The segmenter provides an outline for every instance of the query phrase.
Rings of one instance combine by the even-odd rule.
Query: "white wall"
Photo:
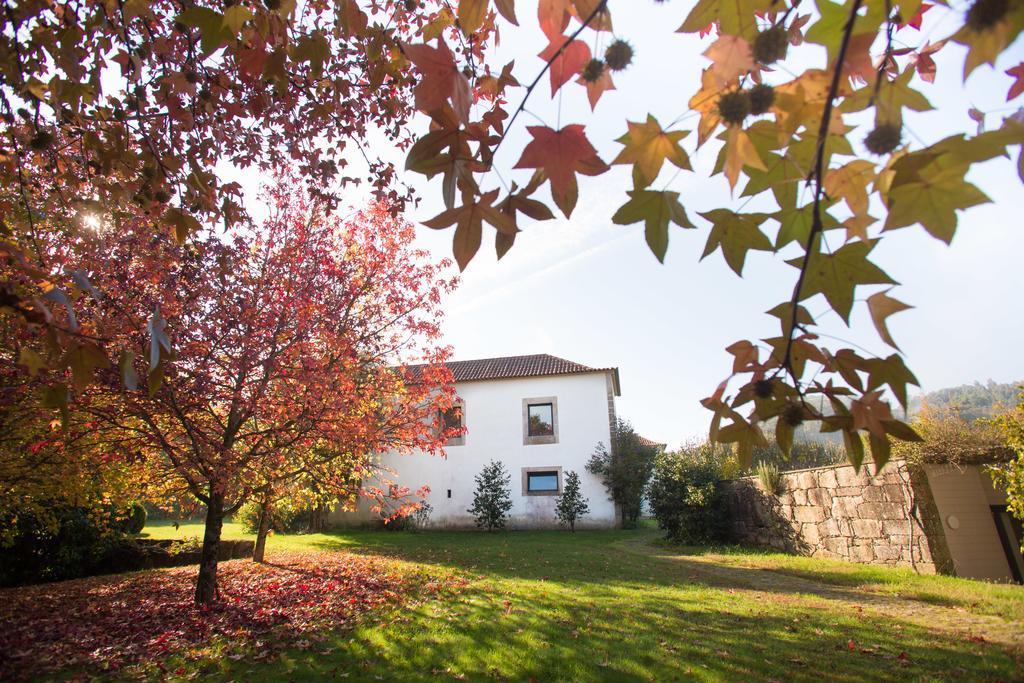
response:
[[[445,457],[416,453],[402,455],[385,453],[381,463],[397,473],[392,479],[414,491],[425,484],[431,491],[426,500],[432,506],[431,525],[442,527],[471,527],[475,524],[466,509],[471,506],[475,487],[474,478],[491,459],[502,460],[510,473],[513,505],[508,526],[512,528],[545,528],[559,525],[554,512],[556,496],[524,496],[522,489],[522,467],[562,467],[563,475],[571,469],[580,475],[582,495],[589,500],[590,513],[576,524],[581,528],[616,526],[617,520],[614,507],[599,478],[585,471],[585,465],[598,442],[609,443],[608,379],[607,373],[595,373],[457,383],[456,390],[464,406],[466,433],[463,445],[447,446]],[[523,398],[557,397],[557,443],[524,445],[522,410]],[[342,525],[364,523],[373,519],[365,501],[356,513],[333,514],[331,522]]]

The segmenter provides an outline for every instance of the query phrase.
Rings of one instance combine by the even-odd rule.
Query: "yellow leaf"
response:
[[[868,184],[874,179],[875,164],[865,160],[855,160],[837,169],[832,169],[826,173],[824,184],[826,194],[833,200],[844,199],[855,216],[863,216],[867,214],[869,204],[867,189]]]
[[[767,170],[759,156],[756,148],[745,131],[738,126],[731,126],[728,131],[726,141],[726,154],[725,173],[729,181],[731,190],[735,187],[740,171],[745,164],[762,171]]]
[[[867,301],[873,323],[883,341],[895,348],[899,348],[892,338],[886,324],[887,318],[896,313],[913,307],[887,295],[888,290],[871,295]]]
[[[616,141],[625,146],[612,163],[617,164],[634,164],[634,177],[637,181],[637,189],[645,187],[655,180],[666,160],[681,169],[691,169],[687,153],[680,147],[679,142],[688,135],[688,131],[664,131],[653,116],[649,115],[644,123],[627,122],[628,132]]]

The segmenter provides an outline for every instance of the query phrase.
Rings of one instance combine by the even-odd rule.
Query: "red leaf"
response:
[[[920,31],[923,15],[925,13],[931,9],[933,5],[926,3],[922,3],[916,14],[908,21],[900,23],[897,25],[900,30],[908,26],[916,30]]]
[[[586,44],[578,40],[566,45],[567,37],[559,35],[553,38],[551,42],[539,55],[543,60],[552,62],[549,71],[552,96],[568,81],[581,72],[583,68],[591,58],[591,51]]]
[[[1024,61],[1017,66],[1007,70],[1005,73],[1010,76],[1015,78],[1015,81],[1008,91],[1007,101],[1010,101],[1020,95],[1024,90]]]
[[[595,149],[586,137],[583,125],[573,124],[565,127],[558,131],[542,126],[527,127],[534,140],[526,146],[515,168],[542,168],[550,181],[552,197],[565,216],[570,216],[577,202],[578,188],[575,174],[598,175],[608,170],[608,166],[599,158]]]

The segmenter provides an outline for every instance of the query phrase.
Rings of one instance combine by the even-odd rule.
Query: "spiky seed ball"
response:
[[[800,426],[804,420],[804,412],[800,405],[792,404],[785,409],[782,415],[782,418],[786,424],[794,428]]]
[[[36,134],[30,141],[30,146],[33,150],[40,151],[46,150],[52,145],[53,139],[52,135],[44,130],[36,133]]]
[[[773,395],[774,388],[772,380],[768,379],[760,379],[755,382],[753,388],[755,396],[764,399],[769,398]]]
[[[404,0],[404,6],[407,11],[411,12],[415,10],[418,6],[417,0]]]
[[[585,82],[590,83],[594,83],[598,81],[604,73],[605,64],[602,60],[594,58],[588,61],[582,71],[582,77]]]
[[[766,113],[771,107],[774,102],[775,95],[773,87],[764,83],[755,85],[751,88],[749,93],[751,109],[751,114],[756,115],[760,115]]]
[[[786,57],[788,46],[788,37],[786,29],[780,25],[758,33],[753,46],[753,53],[756,60],[761,64],[768,65]]]
[[[192,70],[187,70],[184,75],[187,82],[191,84],[196,84],[199,80],[199,76],[196,72]]]
[[[741,91],[734,91],[721,96],[718,102],[717,106],[719,114],[726,123],[740,125],[751,112],[751,104],[750,97],[747,92]]]
[[[162,203],[166,203],[170,200],[171,196],[166,190],[159,190],[154,193],[154,197],[158,202]]]
[[[891,153],[898,147],[901,141],[901,127],[895,124],[888,123],[884,123],[876,126],[865,138],[864,143],[868,150],[872,153],[878,155],[882,155]]]
[[[977,33],[992,27],[1005,17],[1009,9],[1010,0],[975,0],[967,14],[967,26]]]
[[[632,47],[625,40],[619,39],[611,43],[605,51],[604,60],[608,67],[613,71],[620,71],[626,68],[632,61],[634,52]]]
[[[263,0],[265,5],[269,10],[274,11],[278,10],[281,6],[281,0]]]

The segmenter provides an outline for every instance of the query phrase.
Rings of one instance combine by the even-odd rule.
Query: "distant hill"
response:
[[[942,389],[920,395],[911,399],[910,408],[911,414],[917,414],[926,403],[932,409],[944,411],[951,410],[958,412],[963,419],[970,420],[991,416],[1016,405],[1024,380],[1008,383],[997,383],[989,379],[984,385],[980,382]]]

